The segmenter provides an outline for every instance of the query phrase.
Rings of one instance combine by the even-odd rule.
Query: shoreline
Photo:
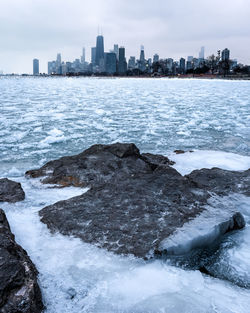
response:
[[[11,77],[19,77],[24,78],[28,77],[43,78],[55,78],[53,77],[60,78],[105,78],[110,79],[129,78],[127,79],[134,78],[144,78],[142,79],[149,78],[153,78],[160,79],[164,78],[169,79],[198,79],[225,80],[237,80],[250,81],[250,76],[241,77],[235,76],[228,76],[206,75],[186,75],[166,76],[162,75],[156,76],[143,75],[137,76],[122,76],[116,75],[112,76],[100,75],[53,75],[43,74],[39,75],[25,74],[7,74],[3,75],[0,75],[0,78]]]

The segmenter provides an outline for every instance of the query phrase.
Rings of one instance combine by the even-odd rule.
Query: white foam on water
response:
[[[193,152],[187,152],[183,154],[178,154],[172,153],[168,154],[169,158],[177,163],[173,167],[179,172],[183,175],[187,175],[194,170],[205,168],[212,169],[210,168],[217,167],[225,170],[238,171],[242,171],[246,170],[250,168],[250,156],[244,156],[233,153],[231,153],[220,151],[196,150]]]

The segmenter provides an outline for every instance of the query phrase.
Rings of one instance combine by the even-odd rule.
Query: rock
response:
[[[39,177],[43,177],[42,183],[51,184],[55,184],[63,186],[75,186],[80,187],[91,186],[95,186],[112,180],[113,176],[119,175],[120,178],[142,173],[150,173],[155,166],[149,162],[140,155],[139,150],[134,144],[118,144],[106,145],[95,145],[78,155],[74,156],[64,157],[58,160],[49,162],[39,169],[28,171],[27,170],[26,175],[33,178]]]
[[[4,179],[0,179],[0,202],[16,202],[21,201],[25,199],[25,194],[21,186],[21,184],[10,180],[6,178],[2,178]]]
[[[40,289],[38,285],[37,278],[38,273],[34,265],[29,258],[25,250],[22,249],[15,241],[14,235],[12,234],[7,220],[4,211],[0,209],[0,313],[37,313],[42,312],[43,306]]]
[[[187,152],[183,150],[175,150],[174,153],[179,154],[184,154]],[[195,152],[191,150],[188,152],[192,153]]]
[[[250,197],[250,169],[242,172],[232,171],[223,170],[218,168],[213,168],[211,169],[203,169],[194,171],[190,174],[185,176],[193,183],[195,188],[204,189],[222,196],[227,194],[231,192],[237,192],[242,193]]]
[[[186,152],[183,150],[175,150],[174,153],[179,154],[184,154]]]
[[[161,165],[173,165],[176,163],[170,160],[166,157],[161,155],[156,155],[149,153],[145,153],[141,155],[144,159],[146,161],[156,165],[156,166]]]
[[[107,183],[101,186],[93,187],[86,193],[82,195],[65,201],[61,201],[45,208],[39,212],[42,221],[53,231],[59,231],[66,235],[73,235],[80,238],[85,242],[92,243],[119,254],[132,254],[139,257],[146,257],[150,250],[154,249],[161,240],[173,232],[177,227],[181,227],[185,222],[194,217],[201,211],[207,197],[206,193],[201,196],[194,196],[187,179],[181,176],[175,169],[168,167],[158,167],[157,169],[146,174],[139,174],[120,178],[119,175]]]
[[[173,163],[164,156],[149,154],[141,154],[136,146],[132,144],[122,144],[118,143],[113,145],[95,145],[78,155],[64,158],[49,162],[40,169],[28,171],[27,175],[31,177],[41,177],[43,183],[55,184],[63,186],[90,186],[89,190],[83,195],[46,207],[39,212],[41,219],[51,231],[58,231],[66,235],[72,235],[81,239],[86,242],[119,254],[132,254],[138,257],[147,258],[154,255],[154,251],[159,250],[160,243],[189,221],[194,219],[204,211],[212,194],[216,193],[225,195],[235,189],[243,193],[249,184],[249,176],[247,172],[239,173],[234,177],[232,188],[227,188],[228,182],[221,183],[224,176],[232,177],[237,173],[221,170],[217,173],[212,170],[203,170],[194,172],[184,177],[169,165]],[[238,185],[244,180],[244,188]]]

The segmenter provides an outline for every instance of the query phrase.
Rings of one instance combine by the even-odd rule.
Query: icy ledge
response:
[[[177,229],[172,235],[162,241],[159,245],[159,249],[155,251],[155,255],[183,255],[195,249],[208,247],[208,246],[212,245],[220,240],[222,236],[231,231],[244,228],[246,223],[242,214],[234,209],[228,209],[223,203],[226,197],[221,199],[217,198],[210,199],[211,205],[208,205],[202,213],[194,219],[187,223],[181,228]]]

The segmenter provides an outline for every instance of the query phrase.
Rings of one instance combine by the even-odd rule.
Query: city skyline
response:
[[[145,75],[165,75],[202,74],[228,75],[230,73],[249,73],[250,66],[241,64],[235,59],[233,59],[228,48],[220,49],[215,53],[209,56],[205,57],[205,46],[201,47],[198,55],[185,57],[181,57],[178,61],[172,58],[160,58],[159,54],[154,54],[153,57],[145,58],[145,49],[142,44],[140,48],[139,58],[132,56],[126,59],[126,51],[125,47],[114,44],[112,49],[105,51],[105,41],[103,35],[98,34],[96,38],[96,46],[91,48],[91,57],[90,62],[86,62],[86,50],[84,46],[82,49],[82,56],[76,59],[72,62],[66,60],[62,60],[61,53],[57,53],[57,60],[48,61],[48,75],[90,75],[95,74],[128,76]],[[33,75],[37,75],[37,67],[35,63],[39,64],[39,60],[33,59]]]
[[[250,8],[247,0],[239,0],[236,5],[225,0],[218,1],[212,0],[208,3],[195,0],[182,1],[178,0],[156,0],[152,6],[152,1],[132,1],[110,0],[104,1],[98,0],[86,1],[74,0],[70,1],[62,0],[47,1],[14,0],[7,2],[1,3],[0,24],[1,47],[0,52],[0,69],[7,73],[15,72],[20,73],[32,73],[31,59],[36,58],[40,59],[40,72],[46,72],[47,66],[47,60],[54,58],[57,52],[61,51],[64,59],[73,61],[76,56],[81,55],[81,47],[86,46],[86,59],[90,59],[90,48],[95,46],[95,39],[99,24],[106,38],[105,50],[112,49],[114,42],[126,47],[126,56],[136,56],[141,44],[144,44],[147,58],[157,53],[162,57],[171,57],[178,59],[183,56],[197,55],[201,46],[206,46],[207,55],[214,53],[219,48],[230,47],[233,56],[244,64],[250,64],[250,55],[246,48],[250,46],[250,26],[248,22],[248,17],[250,13]]]

